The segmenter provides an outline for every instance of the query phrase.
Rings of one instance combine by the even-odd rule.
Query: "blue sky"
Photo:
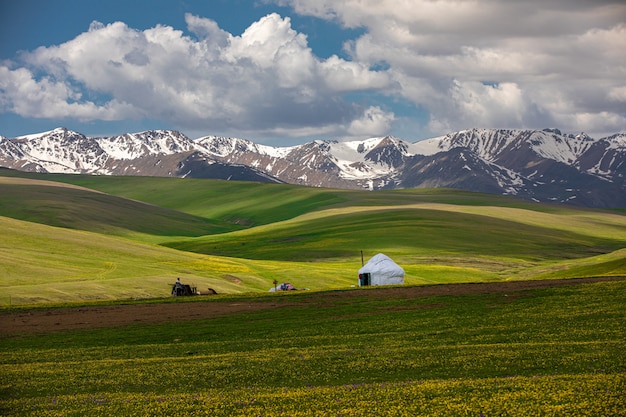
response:
[[[557,128],[572,133],[584,131],[596,137],[626,131],[626,6],[620,0],[531,0],[523,2],[500,1],[358,0],[125,0],[0,0],[0,135],[11,137],[65,127],[94,137],[153,129],[176,129],[194,138],[212,134],[239,137],[273,145],[289,145],[317,138],[345,140],[392,134],[410,142],[468,128]]]
[[[105,24],[121,21],[127,23],[130,27],[141,30],[152,28],[158,24],[171,26],[177,29],[186,31],[185,12],[216,20],[223,29],[235,35],[240,35],[252,23],[266,15],[275,12],[292,18],[294,29],[307,34],[309,45],[322,57],[327,57],[333,54],[342,54],[342,43],[363,31],[358,29],[347,30],[334,23],[318,18],[295,14],[289,7],[249,0],[207,0],[203,1],[139,0],[2,0],[0,4],[1,19],[0,36],[4,41],[0,43],[0,59],[12,59],[20,50],[33,50],[40,46],[49,46],[63,43],[86,31],[92,21],[96,20]]]

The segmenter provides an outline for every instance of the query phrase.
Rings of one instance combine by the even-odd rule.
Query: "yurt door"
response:
[[[371,274],[369,273],[364,273],[359,275],[360,285],[361,286],[370,286],[371,284]]]

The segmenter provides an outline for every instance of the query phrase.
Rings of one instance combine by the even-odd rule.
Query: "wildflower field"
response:
[[[178,415],[241,416],[626,416],[626,280],[612,280],[502,293],[454,293],[425,297],[404,297],[400,287],[392,296],[378,297],[378,289],[260,295],[255,302],[272,304],[267,308],[192,319],[75,330],[52,328],[40,333],[2,334],[0,341],[0,414],[11,416],[174,416]],[[250,298],[220,297],[177,302],[182,309],[217,303],[250,302]],[[13,320],[15,309],[0,310],[0,320]]]

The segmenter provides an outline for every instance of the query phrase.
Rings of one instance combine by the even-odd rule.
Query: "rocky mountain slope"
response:
[[[529,130],[472,129],[413,143],[390,137],[345,142],[318,140],[291,147],[269,147],[243,139],[208,136],[193,140],[176,131],[152,131],[109,137],[87,137],[80,133],[59,128],[49,132],[13,138],[0,137],[0,166],[24,171],[110,175],[166,176],[280,182],[311,186],[369,190],[424,187],[448,187],[480,192],[510,195],[538,201],[563,203],[593,207],[626,207],[626,134],[619,134],[595,140],[585,135],[566,135],[555,129]]]

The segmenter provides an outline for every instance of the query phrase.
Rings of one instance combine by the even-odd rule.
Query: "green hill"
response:
[[[13,171],[11,175],[24,175],[34,179],[42,179],[75,185],[105,193],[109,195],[146,203],[229,225],[232,230],[285,220],[330,205],[338,203],[346,199],[342,191],[328,190],[288,185],[194,179],[142,177],[105,177],[82,175],[46,175],[19,173]]]
[[[417,204],[408,206],[376,207],[356,207],[322,210],[282,222],[229,233],[208,236],[167,243],[168,246],[187,251],[242,258],[290,261],[313,261],[323,259],[349,258],[361,249],[369,253],[381,250],[405,259],[450,256],[473,258],[477,257],[512,258],[528,261],[552,260],[568,258],[578,258],[612,251],[623,247],[625,240],[615,237],[599,236],[572,228],[559,229],[554,226],[530,224],[517,218],[535,214],[527,210],[510,209],[511,218],[498,218],[487,206],[473,213],[466,213],[458,208],[441,205]],[[567,217],[564,213],[548,215],[539,212],[538,216],[549,217],[555,222]],[[598,216],[595,220],[599,223],[603,216]]]
[[[344,288],[356,283],[355,275],[361,263],[361,250],[367,258],[381,251],[392,257],[407,271],[406,284],[461,282],[612,275],[626,275],[626,215],[614,212],[533,203],[517,199],[440,189],[376,192],[321,189],[284,185],[170,178],[77,176],[30,174],[0,169],[0,225],[3,237],[0,247],[1,304],[12,304],[96,299],[161,297],[169,295],[169,284],[178,277],[201,288],[210,287],[222,292],[266,291],[274,279],[313,289]]]
[[[0,213],[4,216],[36,223],[101,233],[125,235],[133,233],[161,236],[179,235],[184,236],[197,236],[233,230],[234,226],[228,223],[213,220],[139,201],[107,194],[85,188],[57,182],[34,179],[0,177]]]

